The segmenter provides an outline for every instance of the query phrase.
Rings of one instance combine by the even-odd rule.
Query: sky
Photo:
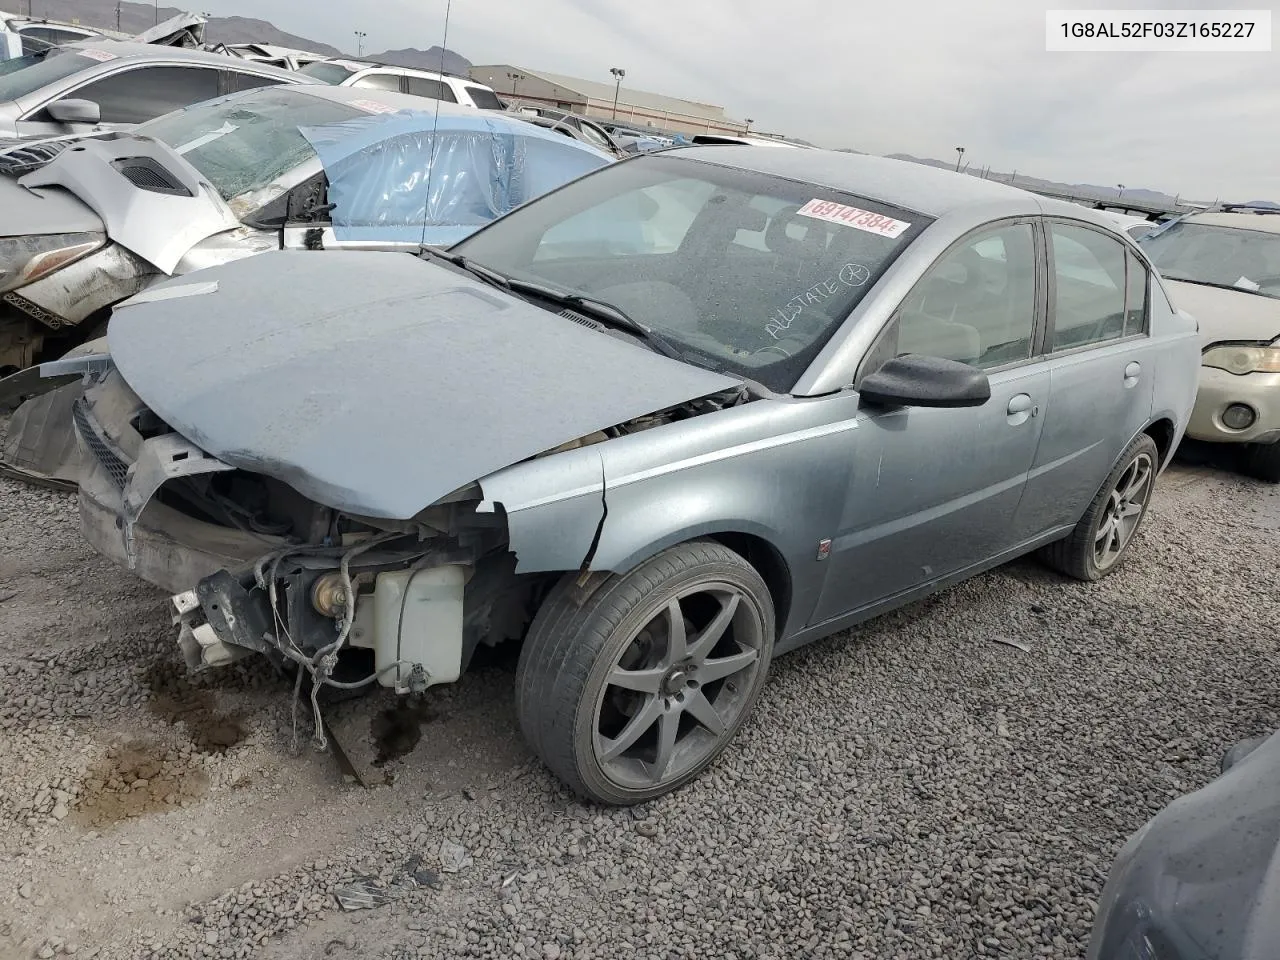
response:
[[[610,82],[609,67],[624,67],[627,87],[723,105],[732,118],[753,117],[755,129],[804,138],[820,146],[949,159],[964,145],[966,162],[1071,183],[1138,186],[1201,200],[1280,199],[1280,53],[1066,53],[1045,51],[1045,5],[1018,0],[912,0],[908,3],[847,4],[828,0],[550,0],[452,0],[447,46],[474,63],[503,63]],[[213,14],[261,17],[282,29],[353,51],[355,29],[366,32],[365,53],[408,47],[425,48],[442,41],[447,0],[372,0],[364,5],[320,0],[203,0],[201,8]],[[1122,9],[1216,9],[1212,0],[1127,0]],[[1107,9],[1106,4],[1053,1],[1053,8]]]

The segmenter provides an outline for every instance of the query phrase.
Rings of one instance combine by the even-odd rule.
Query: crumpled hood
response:
[[[56,188],[40,189],[28,189],[12,178],[0,174],[0,237],[9,237],[104,231],[103,222],[90,208],[70,192]]]
[[[272,252],[159,284],[118,308],[107,335],[112,358],[131,388],[155,413],[195,444],[230,465],[276,477],[318,502],[349,512],[392,519],[408,519],[436,500],[490,473],[610,425],[739,385],[740,381],[657,355],[639,346],[590,329],[410,254],[340,251]]]
[[[1164,279],[1174,306],[1189,313],[1198,321],[1202,347],[1221,341],[1243,340],[1268,342],[1280,336],[1280,300],[1252,293],[1172,280]]]

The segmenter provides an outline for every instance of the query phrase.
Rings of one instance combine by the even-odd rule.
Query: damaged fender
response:
[[[44,312],[35,318],[54,329],[77,325],[97,312],[137,293],[156,275],[155,269],[122,247],[112,244],[19,289],[20,298],[35,305]]]
[[[510,545],[517,558],[516,573],[525,573],[587,569],[606,515],[605,501],[604,464],[596,444],[525,463],[497,472],[479,482],[485,499],[477,506],[477,512],[495,512],[499,506],[505,515]]]

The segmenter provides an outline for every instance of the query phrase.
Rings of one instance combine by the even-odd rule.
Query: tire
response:
[[[1244,456],[1243,466],[1246,473],[1254,478],[1270,483],[1280,483],[1280,441],[1267,444],[1249,444]]]
[[[1095,582],[1119,569],[1147,512],[1159,467],[1159,451],[1153,439],[1146,433],[1135,438],[1124,451],[1073,531],[1065,538],[1041,549],[1040,557],[1049,566],[1070,577],[1087,582]],[[1134,468],[1147,471],[1141,487],[1132,489],[1128,497],[1121,497],[1118,486],[1131,481],[1130,472]],[[1115,541],[1109,537],[1104,553],[1097,549],[1106,525],[1113,522],[1112,533],[1121,537],[1118,551],[1113,550]],[[1133,524],[1118,522],[1117,513],[1131,506],[1137,507],[1136,514],[1125,515]]]
[[[566,575],[551,591],[535,617],[521,652],[516,679],[516,709],[521,729],[531,749],[561,781],[582,798],[606,805],[633,805],[669,793],[695,778],[717,758],[753,710],[768,673],[774,644],[775,616],[771,596],[759,573],[738,554],[715,542],[695,541],[669,548],[624,575],[607,575],[594,589],[579,586],[577,575]],[[671,638],[672,610],[679,611],[684,640]]]

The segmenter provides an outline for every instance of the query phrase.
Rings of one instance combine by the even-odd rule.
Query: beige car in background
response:
[[[1184,218],[1145,237],[1141,244],[1163,275],[1176,306],[1193,315],[1199,323],[1203,351],[1198,397],[1186,435],[1197,440],[1245,445],[1243,465],[1252,476],[1274,483],[1280,482],[1280,210],[1257,207],[1231,207]]]

